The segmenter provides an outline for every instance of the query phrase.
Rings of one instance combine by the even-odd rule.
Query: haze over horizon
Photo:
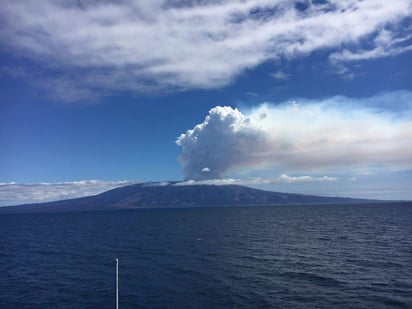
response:
[[[142,181],[182,180],[189,184],[241,184],[268,190],[331,196],[412,200],[412,3],[408,0],[391,2],[381,0],[317,1],[256,0],[242,1],[231,0],[203,2],[193,1],[97,1],[45,0],[40,2],[17,0],[0,5],[0,141],[0,206],[31,202],[40,202],[96,194],[112,188]]]

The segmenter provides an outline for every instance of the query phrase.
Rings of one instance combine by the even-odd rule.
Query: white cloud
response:
[[[13,182],[7,183],[0,183],[0,206],[28,203],[43,202],[66,199],[95,195],[114,188],[137,183],[136,181],[111,181],[89,180],[85,180],[81,181],[53,183],[21,184]]]
[[[336,97],[320,100],[308,100],[302,99],[277,105],[263,104],[246,114],[227,106],[218,106],[210,110],[208,115],[203,122],[179,136],[176,142],[182,149],[179,160],[186,178],[195,180],[216,179],[225,179],[230,172],[255,170],[273,168],[283,172],[304,172],[347,171],[383,169],[406,169],[412,167],[412,93],[406,91],[385,93],[366,99],[354,99],[342,97]],[[201,173],[204,165],[210,169],[210,173]]]
[[[285,80],[289,79],[289,75],[281,71],[278,71],[270,75],[275,79],[278,80]]]
[[[283,174],[273,183],[291,183],[310,182],[326,182],[337,181],[339,177],[321,176],[323,177],[303,176],[290,176]]]
[[[196,185],[257,185],[280,184],[284,183],[289,184],[293,184],[307,182],[334,182],[338,180],[338,177],[323,176],[319,177],[309,176],[291,176],[283,174],[277,178],[264,178],[260,177],[246,178],[239,179],[239,178],[210,179],[204,180],[189,180],[181,182],[176,183],[175,186]]]
[[[372,59],[398,55],[407,52],[412,51],[412,35],[408,34],[405,34],[399,37],[394,37],[394,34],[392,32],[385,29],[382,29],[377,35],[374,40],[373,48],[367,49],[368,50],[360,49],[353,51],[345,49],[338,52],[335,52],[330,55],[330,59],[335,62],[344,62],[351,61],[368,60]]]
[[[92,96],[97,93],[121,90],[141,92],[195,88],[205,89],[227,85],[243,71],[257,66],[268,60],[289,59],[308,54],[319,49],[332,48],[332,59],[345,61],[381,57],[409,51],[411,43],[402,27],[412,13],[411,0],[363,0],[334,1],[315,4],[308,1],[306,9],[297,9],[295,1],[283,0],[228,0],[204,2],[184,1],[93,1],[15,0],[2,3],[0,10],[0,39],[3,45],[18,51],[20,56],[26,56],[43,62],[57,79],[43,84],[61,97],[71,100]],[[363,39],[369,41],[370,49],[365,52],[360,43]]]
[[[412,51],[412,46],[405,46],[396,48],[388,49],[379,46],[370,50],[364,50],[353,52],[346,50],[344,50],[338,53],[334,53],[330,56],[331,60],[336,61],[346,61],[363,60],[367,60],[389,56],[394,56],[408,51]]]

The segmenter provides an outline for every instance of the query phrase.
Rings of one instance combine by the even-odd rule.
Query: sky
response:
[[[183,181],[187,184],[241,184],[269,190],[320,195],[412,200],[412,41],[412,2],[408,0],[289,1],[284,0],[152,1],[114,0],[95,1],[69,0],[14,0],[2,2],[0,13],[0,206],[53,200],[96,194],[115,187],[145,181]]]

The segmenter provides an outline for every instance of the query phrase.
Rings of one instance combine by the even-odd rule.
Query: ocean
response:
[[[412,308],[412,202],[368,205],[326,205],[169,209],[153,209],[59,213],[0,215],[0,308],[115,308],[115,259],[119,257],[119,308]]]

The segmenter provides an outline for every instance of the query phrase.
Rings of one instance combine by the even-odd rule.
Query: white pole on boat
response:
[[[116,309],[120,308],[118,306],[118,298],[119,300],[118,291],[118,258],[116,258]]]

